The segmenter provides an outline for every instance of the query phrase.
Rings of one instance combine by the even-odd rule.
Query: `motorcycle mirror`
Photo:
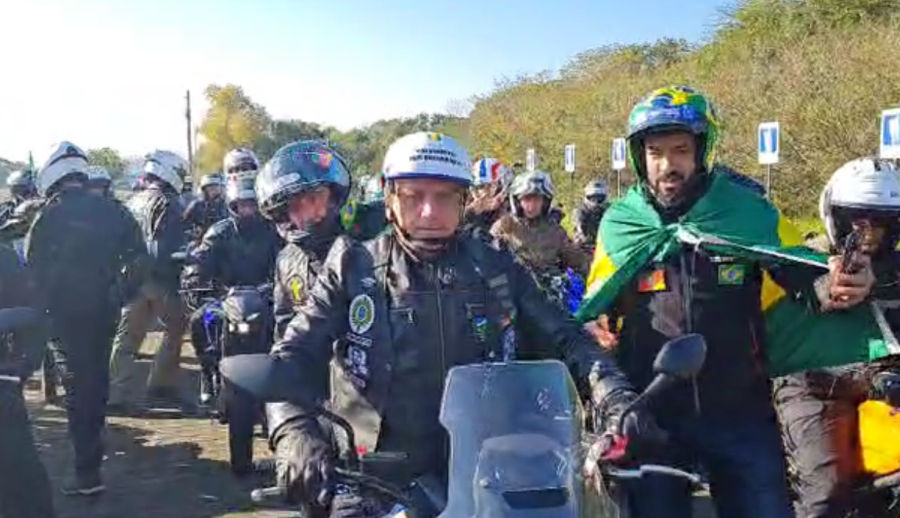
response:
[[[248,392],[261,401],[272,402],[281,402],[286,401],[309,407],[317,406],[316,402],[299,388],[304,387],[300,380],[302,375],[293,364],[288,364],[268,354],[263,353],[228,356],[222,359],[219,364],[220,374],[233,384]]]
[[[181,264],[186,264],[189,260],[189,256],[187,252],[183,251],[179,251],[171,254],[171,259],[175,262]]]
[[[37,322],[40,315],[38,311],[30,307],[11,307],[9,308],[0,309],[0,333],[8,333],[16,330],[22,327],[32,325]]]
[[[703,366],[706,357],[707,345],[703,336],[699,334],[687,334],[671,340],[664,344],[655,359],[653,367],[656,373],[682,380],[691,379],[699,373]]]

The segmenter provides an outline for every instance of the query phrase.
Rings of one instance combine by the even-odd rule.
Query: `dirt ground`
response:
[[[278,518],[298,517],[298,513],[287,510],[256,509],[249,497],[251,489],[266,484],[258,478],[237,481],[229,471],[226,427],[208,417],[184,417],[163,411],[155,412],[141,418],[109,417],[107,423],[106,459],[102,470],[107,492],[98,497],[78,498],[62,496],[58,490],[69,472],[72,455],[67,433],[65,411],[60,407],[43,404],[38,382],[32,382],[26,392],[38,446],[54,487],[55,506],[60,518]],[[191,347],[185,343],[182,365],[184,390],[198,386],[197,364],[190,352]],[[152,332],[144,344],[141,365],[148,371],[152,352],[161,336]],[[697,498],[695,513],[696,518],[714,518],[707,498]],[[271,456],[263,438],[256,439],[256,459]]]
[[[249,497],[250,490],[261,483],[259,479],[237,481],[229,471],[226,427],[207,417],[185,418],[164,411],[139,418],[109,417],[107,427],[107,456],[102,469],[107,490],[102,496],[91,498],[77,498],[62,496],[58,491],[71,465],[71,448],[66,432],[66,418],[63,408],[43,404],[35,382],[27,393],[37,442],[54,487],[55,505],[60,518],[284,518],[298,515],[288,511],[269,511],[255,509]],[[197,368],[193,358],[187,355],[190,347],[184,347],[183,369],[185,388],[197,386]],[[262,437],[257,439],[256,456],[260,458],[270,455]],[[155,332],[145,343],[144,352],[150,352],[159,337]],[[150,358],[148,354],[141,362],[147,368]]]

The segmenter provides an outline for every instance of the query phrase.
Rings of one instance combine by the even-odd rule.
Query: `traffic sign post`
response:
[[[617,197],[621,197],[621,171],[625,169],[627,165],[626,154],[626,140],[623,138],[615,138],[612,142],[612,146],[611,159],[612,167],[616,172],[616,189]]]
[[[880,148],[880,158],[885,159],[892,159],[896,160],[900,159],[900,108],[895,108],[884,110],[881,117]]]
[[[569,173],[575,173],[575,144],[570,144],[565,146],[564,151],[564,159],[565,171]]]
[[[768,198],[772,198],[772,165],[779,163],[780,143],[780,127],[778,122],[761,123],[758,127],[758,160],[760,164],[766,166],[766,190]]]
[[[574,211],[578,198],[575,189],[574,183],[575,179],[575,144],[569,144],[564,147],[564,168],[567,173],[569,173],[570,192],[572,193],[572,205],[571,209]]]
[[[534,172],[536,169],[536,161],[537,161],[535,149],[533,148],[528,148],[526,151],[526,171],[530,172]]]

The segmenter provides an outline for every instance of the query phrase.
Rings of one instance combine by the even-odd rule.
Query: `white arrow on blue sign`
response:
[[[570,144],[565,146],[564,151],[564,157],[565,171],[569,173],[575,173],[575,144]]]
[[[894,108],[882,112],[881,122],[880,157],[886,159],[900,159],[900,108]]]
[[[612,166],[613,170],[620,171],[626,168],[627,163],[626,158],[626,140],[623,138],[613,139],[612,148]]]
[[[780,146],[779,142],[780,138],[780,130],[778,122],[769,122],[765,123],[761,123],[758,128],[758,159],[760,164],[765,165],[777,164],[779,160],[779,156]]]

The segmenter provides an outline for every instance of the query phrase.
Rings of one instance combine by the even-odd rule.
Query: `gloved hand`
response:
[[[363,497],[355,491],[341,492],[334,496],[331,505],[331,511],[328,518],[366,518],[373,516],[367,508]]]
[[[884,371],[876,374],[872,380],[872,397],[876,399],[881,400],[896,408],[900,408],[900,373],[891,371]]]
[[[659,427],[654,417],[644,405],[640,405],[627,409],[638,396],[634,391],[621,391],[610,395],[598,410],[597,414],[601,420],[601,430],[605,433],[615,435],[620,434],[639,447],[643,445],[659,445],[665,443],[668,438],[666,432]]]
[[[301,429],[287,429],[275,444],[277,484],[285,489],[288,501],[297,504],[307,504],[314,507],[327,508],[332,501],[334,480],[334,454],[330,444],[321,432],[312,426]]]

